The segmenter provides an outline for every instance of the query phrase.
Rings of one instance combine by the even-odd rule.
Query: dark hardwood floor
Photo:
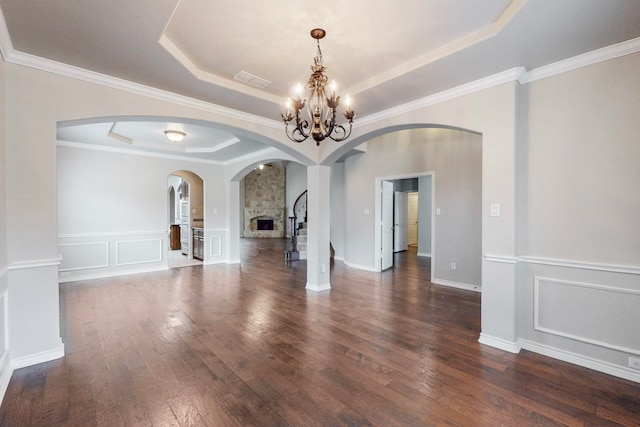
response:
[[[0,426],[282,426],[389,425],[529,426],[552,425],[587,426],[640,425],[640,385],[524,351],[517,356],[477,343],[480,330],[480,294],[429,283],[429,259],[415,257],[415,249],[396,255],[396,268],[379,274],[354,270],[337,261],[332,266],[332,291],[321,293],[306,292],[306,263],[283,261],[284,239],[242,239],[242,264],[187,267],[161,272],[65,284],[60,287],[64,358],[15,371],[0,409]]]

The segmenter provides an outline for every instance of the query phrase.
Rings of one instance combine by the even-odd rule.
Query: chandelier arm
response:
[[[287,122],[285,128],[287,137],[291,140],[299,143],[305,141],[309,137],[309,133],[305,133],[304,129],[308,128],[308,123],[306,120],[300,121],[298,116],[296,119],[296,126],[290,131]]]
[[[345,140],[350,136],[352,129],[352,125],[350,122],[348,132],[345,128],[344,125],[338,125],[334,127],[334,131],[333,133],[328,135],[331,139],[337,142],[340,142]],[[333,136],[335,132],[336,136]]]

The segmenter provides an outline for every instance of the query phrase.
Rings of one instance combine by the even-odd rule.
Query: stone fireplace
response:
[[[278,163],[266,165],[261,169],[257,169],[248,174],[245,178],[244,237],[256,238],[285,238],[286,226],[285,187],[285,171],[283,166]]]
[[[272,238],[280,238],[285,236],[285,223],[284,219],[285,215],[285,208],[249,208],[245,207],[245,222],[244,233],[245,237]],[[270,223],[272,229],[267,229],[260,227],[260,224],[264,224],[266,223]]]

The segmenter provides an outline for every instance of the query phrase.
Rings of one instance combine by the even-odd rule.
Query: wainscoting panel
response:
[[[218,235],[213,235],[210,239],[210,257],[215,258],[213,257],[218,257],[222,255],[222,236]]]
[[[206,242],[206,249],[205,264],[209,264],[228,263],[227,246],[228,230],[223,228],[210,228],[205,230]]]
[[[116,265],[121,266],[159,262],[162,262],[162,239],[147,239],[145,240],[129,240],[116,242]]]
[[[166,230],[153,230],[149,231],[70,234],[58,235],[58,248],[62,261],[58,272],[60,282],[64,282],[91,279],[162,270],[168,268],[167,258],[168,248],[168,234]]]
[[[59,271],[69,271],[109,267],[109,242],[102,242],[86,242],[61,244],[58,246],[60,255],[62,256],[62,262]]]
[[[640,334],[637,329],[640,324],[640,290],[561,280],[536,276],[534,280],[534,329],[543,332],[610,349],[632,354],[640,355]]]

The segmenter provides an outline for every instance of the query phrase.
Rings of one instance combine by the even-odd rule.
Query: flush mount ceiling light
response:
[[[285,113],[280,113],[285,125],[285,130],[289,139],[296,142],[302,142],[310,136],[315,140],[317,145],[327,137],[335,141],[343,141],[349,137],[352,129],[352,123],[355,113],[351,108],[348,94],[345,100],[347,109],[344,115],[348,122],[348,130],[342,125],[336,125],[336,110],[340,102],[340,97],[335,94],[336,86],[334,81],[327,87],[328,79],[324,72],[326,68],[323,65],[320,41],[326,34],[325,30],[318,28],[311,30],[310,34],[317,42],[317,53],[314,59],[314,65],[311,66],[312,71],[305,88],[301,84],[297,85],[295,98],[287,100],[287,108]],[[300,115],[306,104],[307,118],[301,119]],[[290,131],[289,123],[295,119],[295,127]],[[329,97],[324,91],[329,89]],[[306,99],[301,99],[304,94]]]
[[[180,142],[183,140],[186,135],[185,133],[180,131],[174,130],[166,130],[164,132],[167,137],[170,141],[175,143]]]

